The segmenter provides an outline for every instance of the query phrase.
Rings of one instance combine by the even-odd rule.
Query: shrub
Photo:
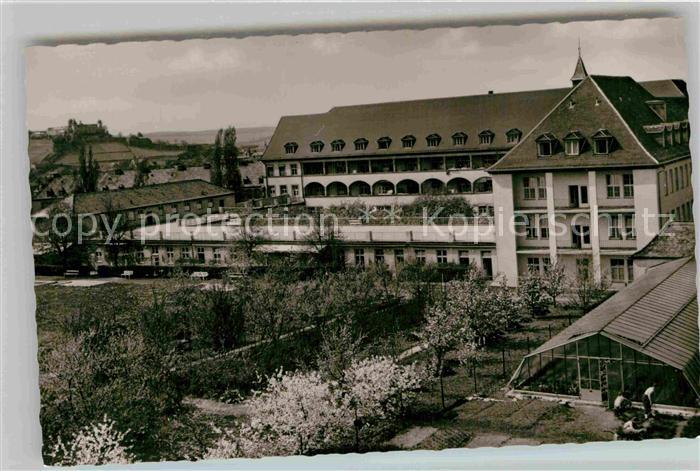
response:
[[[133,462],[134,458],[127,447],[123,445],[125,437],[129,431],[120,432],[115,429],[116,424],[105,415],[100,422],[91,424],[81,429],[72,436],[66,445],[59,436],[49,452],[53,464],[63,466],[117,464],[128,464]]]

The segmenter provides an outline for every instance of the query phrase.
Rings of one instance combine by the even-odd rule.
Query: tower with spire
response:
[[[580,38],[579,37],[578,48],[578,58],[574,72],[571,78],[572,84],[574,87],[583,80],[589,76],[587,72],[581,56]]]

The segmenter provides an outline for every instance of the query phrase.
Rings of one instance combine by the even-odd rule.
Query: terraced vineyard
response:
[[[175,157],[183,152],[180,150],[165,150],[146,148],[132,147],[120,142],[106,142],[102,143],[96,143],[92,144],[93,156],[98,162],[112,162],[135,159],[147,159],[170,158]],[[57,162],[68,165],[78,165],[79,161],[79,156],[78,152],[71,152],[62,156]]]

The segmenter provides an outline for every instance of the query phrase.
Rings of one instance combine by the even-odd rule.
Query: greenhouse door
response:
[[[607,385],[607,375],[605,365],[596,358],[591,358],[581,357],[579,360],[580,382],[580,392],[582,400],[594,402],[603,402],[603,392],[601,386],[602,381]]]

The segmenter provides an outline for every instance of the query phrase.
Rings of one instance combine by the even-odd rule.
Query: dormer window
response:
[[[438,147],[441,141],[441,137],[437,134],[432,134],[426,137],[427,146],[430,147]]]
[[[492,144],[495,135],[492,131],[488,130],[485,130],[480,133],[479,134],[479,138],[480,144]]]
[[[506,132],[507,143],[516,143],[520,141],[522,134],[522,133],[518,128],[513,128]]]
[[[578,131],[572,131],[564,137],[565,149],[565,154],[571,156],[575,156],[580,155],[582,150],[585,139],[583,135]]]
[[[608,154],[612,151],[614,140],[614,138],[610,132],[605,129],[599,129],[592,137],[594,145],[593,146],[595,154]]]
[[[324,147],[324,143],[321,141],[315,141],[310,144],[310,148],[312,152],[320,152],[322,151]]]
[[[380,149],[388,149],[390,146],[392,141],[390,137],[382,137],[377,140],[379,150]]]
[[[412,148],[415,146],[416,140],[415,136],[411,135],[406,135],[408,136],[405,136],[401,139],[403,148]]]
[[[459,132],[452,135],[453,145],[457,146],[461,146],[466,145],[467,140],[467,136],[464,132]]]
[[[346,143],[342,140],[335,140],[331,142],[332,151],[337,152],[342,151]]]
[[[287,154],[295,154],[298,148],[298,144],[295,142],[289,142],[284,145],[286,155]]]
[[[556,151],[557,139],[552,133],[546,133],[539,136],[536,140],[538,152],[538,156],[542,157],[554,155]]]
[[[362,151],[367,149],[368,144],[368,140],[363,138],[359,138],[354,141],[355,149],[357,151]]]

